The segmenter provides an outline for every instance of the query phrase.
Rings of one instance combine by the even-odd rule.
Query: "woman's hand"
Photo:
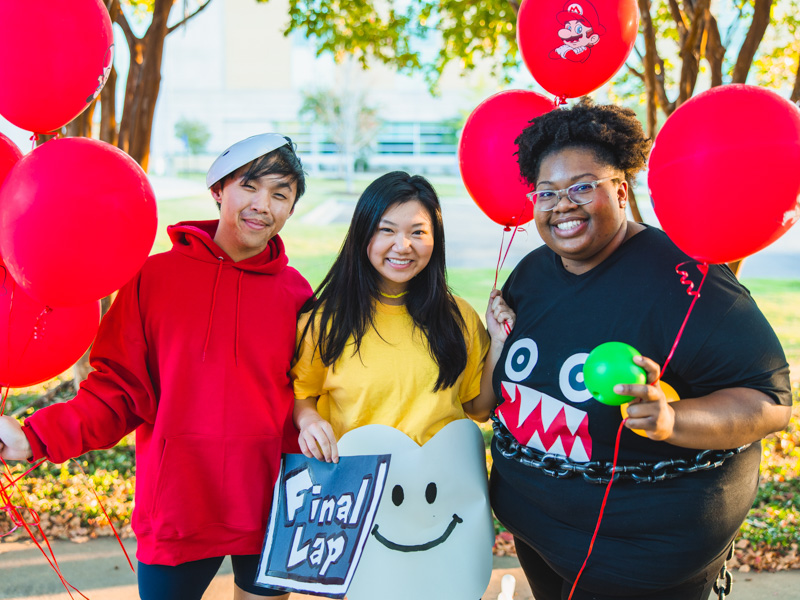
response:
[[[629,417],[626,426],[631,429],[643,430],[650,439],[667,442],[676,446],[697,449],[729,449],[756,442],[770,433],[785,428],[791,415],[791,407],[777,404],[763,392],[754,389],[741,387],[720,389],[702,397],[683,398],[678,402],[667,402],[665,395],[658,382],[660,366],[646,357],[635,357],[633,362],[645,369],[648,384],[644,385],[617,385],[614,389],[615,393],[636,397],[627,407]]]
[[[304,399],[296,399],[293,417],[295,424],[300,432],[298,440],[301,451],[305,456],[328,462],[338,463],[339,458],[337,442],[331,424],[320,416],[316,408],[317,398],[308,398]]]
[[[660,376],[660,366],[649,358],[641,356],[633,358],[634,363],[643,368],[647,376],[647,384],[619,384],[614,387],[614,392],[621,395],[634,396],[627,408],[628,416],[626,427],[644,431],[649,439],[661,441],[666,440],[672,436],[675,426],[675,411],[668,401],[658,381]]]
[[[495,289],[491,291],[488,305],[486,313],[486,319],[487,329],[493,343],[497,343],[501,345],[504,343],[513,327],[516,316],[514,312],[508,305],[502,297],[502,293]]]

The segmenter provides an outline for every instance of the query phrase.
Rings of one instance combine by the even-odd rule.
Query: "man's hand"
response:
[[[0,416],[0,456],[5,460],[26,460],[32,457],[32,450],[29,444],[20,424],[15,418],[6,416]]]

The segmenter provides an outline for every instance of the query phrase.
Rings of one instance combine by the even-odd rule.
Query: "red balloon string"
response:
[[[39,134],[37,133],[33,133],[31,137],[29,138],[32,143],[32,148],[30,149],[34,150],[39,139]]]
[[[660,380],[661,376],[665,371],[672,358],[684,331],[689,318],[698,299],[709,269],[708,262],[697,263],[697,269],[703,274],[696,290],[694,288],[694,284],[690,278],[688,272],[680,268],[692,261],[687,261],[677,265],[675,269],[680,277],[680,283],[687,286],[686,294],[693,297],[686,315],[670,351],[661,369],[661,373],[656,381]]]
[[[23,473],[12,479],[8,473],[4,473],[5,478],[9,481],[9,485],[0,485],[4,491],[5,490],[14,485],[23,478],[29,474],[43,464],[47,459],[40,459],[40,460]]]
[[[613,483],[618,459],[621,435],[627,419],[621,421],[616,438],[610,479],[607,485],[600,509],[596,526],[592,537],[590,543],[587,555],[576,577],[567,600],[571,600],[576,589],[579,580],[585,568],[592,553],[594,544],[596,540],[607,502],[611,487]]]
[[[1,417],[4,413],[7,399],[10,389],[11,388],[6,387],[4,393],[3,391],[2,399],[2,403],[0,403],[0,415]],[[0,387],[1,390],[3,388],[1,387]]]
[[[73,459],[73,461],[78,467],[81,472],[87,479],[90,482],[92,491],[98,503],[122,550],[127,560],[132,571],[135,572],[135,569],[118,533],[111,520],[99,496],[91,479],[87,477],[85,472],[77,460]]]
[[[517,224],[514,228],[504,255],[503,250],[505,232],[512,230],[509,226],[505,226],[503,230],[503,235],[501,239],[500,250],[497,263],[495,277],[492,290],[496,289],[499,274],[510,250],[510,248],[517,231],[527,231]],[[506,321],[502,324],[507,335],[510,335],[512,329],[509,323]]]
[[[41,525],[38,514],[29,504],[25,497],[17,487],[15,481],[9,477],[10,469],[5,461],[1,457],[0,459],[6,471],[5,475],[9,480],[28,506],[24,507],[15,506],[12,502],[11,497],[4,487],[0,488],[0,500],[3,504],[2,508],[8,513],[14,526],[12,532],[22,526],[43,555],[59,578],[70,597],[74,599],[70,588],[86,600],[90,600],[82,593],[65,579],[61,571],[49,541]],[[42,546],[31,529],[30,524],[38,529],[47,548],[46,551]],[[25,510],[32,519],[31,523],[27,522],[20,510]]]

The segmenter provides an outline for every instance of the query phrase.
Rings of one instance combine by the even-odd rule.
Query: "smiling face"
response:
[[[296,184],[290,177],[277,174],[270,174],[245,182],[242,176],[233,177],[221,188],[212,188],[212,195],[220,206],[220,218],[214,242],[236,262],[256,255],[263,251],[269,242],[283,227],[292,212],[296,197]]]
[[[422,447],[398,430],[382,425],[360,427],[344,435],[338,443],[341,455],[391,453],[389,470],[373,528],[347,596],[351,600],[404,600],[422,595],[433,598],[478,598],[486,588],[491,574],[491,551],[494,536],[487,495],[485,457],[480,431],[474,423],[465,419],[449,423]]]
[[[410,281],[428,265],[434,248],[433,226],[430,214],[418,200],[411,200],[406,202],[394,204],[383,214],[377,228],[367,247],[367,255],[370,263],[378,273],[380,290],[386,294],[397,294],[405,291]]]
[[[534,216],[537,229],[544,242],[555,252],[560,255],[567,271],[579,274],[587,271],[598,265],[623,243],[627,233],[627,221],[625,211],[627,199],[627,184],[623,173],[600,161],[592,150],[572,147],[552,153],[542,160],[537,181],[536,191],[561,189],[580,182],[590,182],[612,176],[617,178],[599,184],[594,191],[593,199],[590,203],[579,206],[570,201],[564,192],[552,211],[545,212],[535,208]]]

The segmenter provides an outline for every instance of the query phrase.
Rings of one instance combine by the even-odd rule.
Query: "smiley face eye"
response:
[[[404,500],[404,492],[402,486],[396,484],[392,490],[392,501],[396,506],[400,506]]]
[[[505,371],[506,375],[511,381],[518,382],[525,380],[532,372],[538,360],[538,347],[534,340],[527,338],[516,340],[507,353],[505,365]]]
[[[432,482],[427,485],[425,492],[425,496],[427,503],[432,504],[436,500],[437,494],[437,487],[435,483]]]

